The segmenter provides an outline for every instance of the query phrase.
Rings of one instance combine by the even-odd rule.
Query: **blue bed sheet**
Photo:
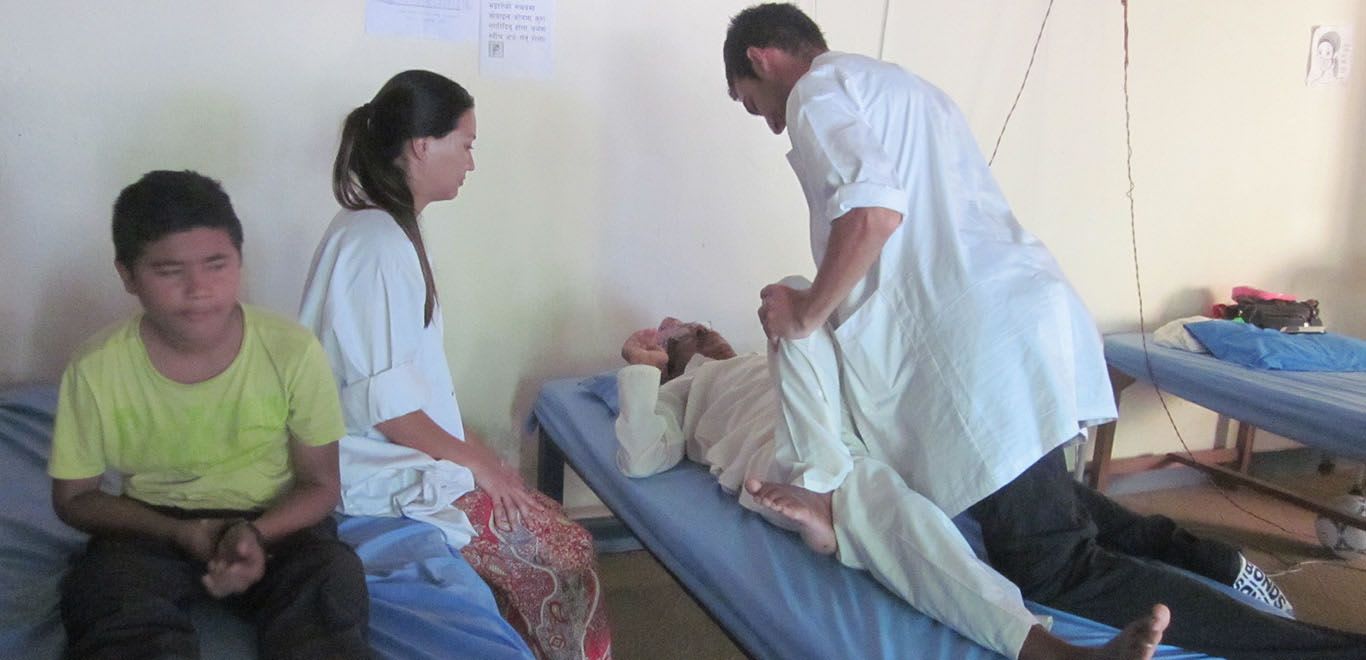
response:
[[[879,585],[867,573],[845,568],[832,558],[815,555],[794,535],[767,524],[761,517],[740,507],[702,466],[686,461],[664,473],[636,481],[621,474],[616,466],[613,418],[605,405],[573,378],[545,383],[533,409],[534,417],[593,491],[749,654],[759,658],[796,659],[860,658],[970,660],[1000,658],[917,611]],[[1055,617],[1054,632],[1079,644],[1101,644],[1116,633],[1112,628],[1031,603],[1031,610]],[[1202,658],[1206,656],[1163,646],[1157,658]]]
[[[1138,333],[1108,334],[1104,340],[1105,357],[1111,366],[1141,381],[1150,382],[1155,378],[1160,389],[1199,405],[1273,433],[1349,458],[1366,459],[1366,372],[1294,372],[1259,370],[1231,363],[1206,355],[1158,346],[1147,336],[1147,359],[1144,350],[1144,337]]]
[[[458,553],[450,551],[437,528],[404,518],[340,518],[340,536],[354,547],[365,564],[371,599],[370,642],[378,657],[408,660],[463,658],[486,660],[533,658],[527,646],[498,614],[490,590]],[[86,537],[57,520],[49,502],[50,483],[45,473],[56,392],[53,386],[13,387],[0,391],[0,659],[45,660],[59,658],[66,643],[58,612],[59,583],[72,555],[82,548]],[[251,627],[208,600],[193,608],[192,615],[200,635],[202,656],[208,660],[255,658],[255,636]]]
[[[50,505],[50,482],[45,473],[56,392],[52,387],[35,386],[8,390],[0,402],[0,469],[0,577],[0,658],[57,658],[64,647],[64,636],[57,612],[59,583],[70,555],[83,546],[85,536],[57,521]]]

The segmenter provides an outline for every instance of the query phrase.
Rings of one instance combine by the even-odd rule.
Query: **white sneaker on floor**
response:
[[[1263,571],[1240,554],[1240,572],[1231,586],[1236,590],[1280,610],[1288,615],[1293,615],[1293,607],[1276,584]]]

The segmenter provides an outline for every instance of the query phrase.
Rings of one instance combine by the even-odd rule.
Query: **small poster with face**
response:
[[[1342,85],[1346,83],[1352,58],[1353,42],[1352,26],[1316,26],[1312,33],[1306,79],[1306,86]]]

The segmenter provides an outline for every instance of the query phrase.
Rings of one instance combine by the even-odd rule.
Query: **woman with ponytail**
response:
[[[444,349],[441,307],[419,221],[427,204],[454,198],[474,164],[472,152],[476,128],[473,97],[458,84],[433,72],[413,70],[394,75],[370,102],[355,109],[346,118],[332,176],[334,194],[342,208],[327,230],[313,260],[301,307],[301,321],[319,336],[337,377],[348,433],[340,443],[343,514],[404,516],[433,523],[491,586],[501,612],[540,658],[609,658],[610,639],[590,534],[564,516],[557,502],[526,487],[517,471],[503,462],[461,418]]]

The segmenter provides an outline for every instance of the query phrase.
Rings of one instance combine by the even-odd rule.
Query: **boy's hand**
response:
[[[227,526],[218,542],[213,555],[207,563],[207,572],[201,579],[208,593],[217,599],[246,591],[264,575],[266,556],[259,531],[248,521],[238,520]]]
[[[174,538],[175,543],[197,560],[207,563],[215,554],[217,544],[225,529],[231,521],[222,519],[190,519],[181,521],[178,526]]]

